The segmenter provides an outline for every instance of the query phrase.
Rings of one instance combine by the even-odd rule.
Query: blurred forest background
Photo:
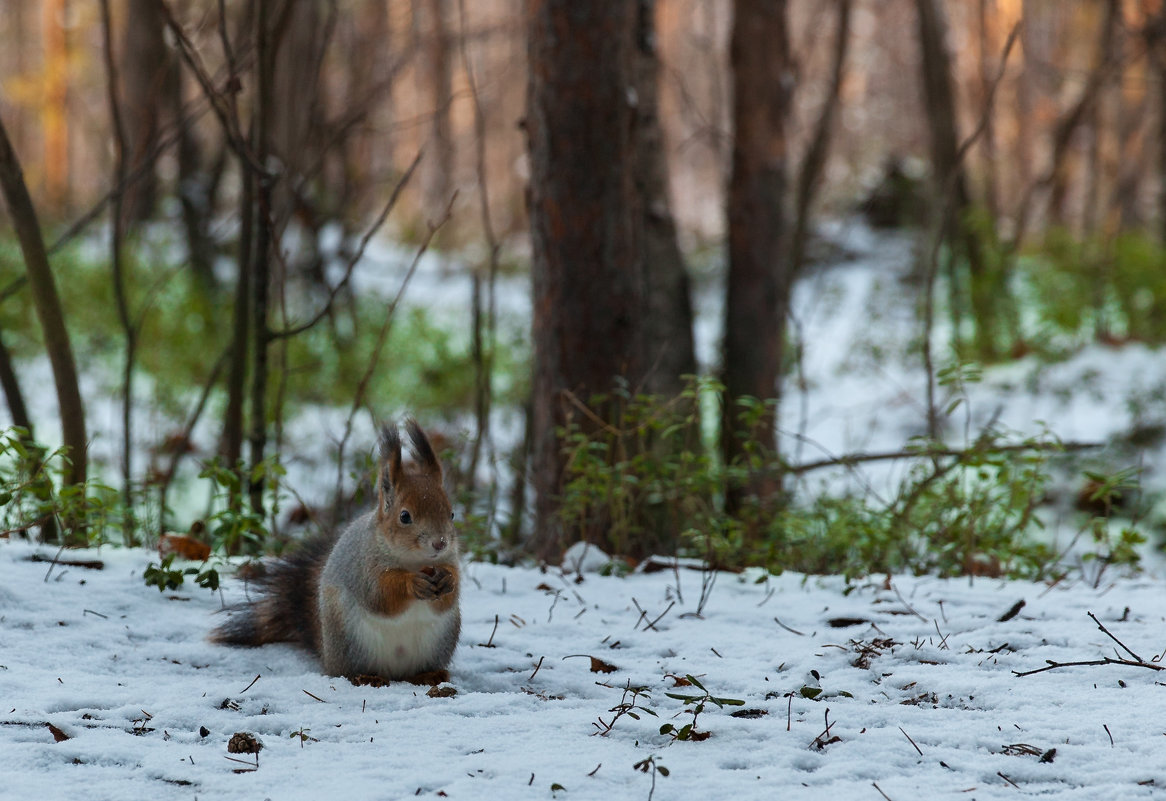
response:
[[[1159,345],[1166,336],[1166,9],[1160,0],[645,0],[599,8],[564,0],[47,0],[7,3],[0,19],[0,171],[11,227],[0,229],[0,370],[13,429],[5,437],[6,530],[40,526],[77,544],[121,533],[128,544],[189,526],[220,555],[256,550],[307,526],[331,527],[358,503],[366,442],[349,441],[354,428],[411,409],[442,436],[474,552],[498,559],[521,552],[552,560],[579,537],[637,558],[657,551],[812,570],[928,569],[1041,574],[1055,572],[1057,549],[1030,540],[1059,443],[1047,438],[1009,440],[989,427],[959,447],[949,443],[939,388],[973,380],[980,366],[1065,353],[1092,343]],[[786,336],[792,286],[809,264],[843,259],[820,223],[856,216],[875,229],[907,229],[916,242],[909,282],[923,330],[914,353],[927,377],[925,430],[898,456],[922,464],[893,499],[799,497],[774,426],[797,345]],[[318,445],[335,489],[292,487],[284,475],[289,421],[320,405],[341,409],[344,437]],[[1090,478],[1091,536],[1109,561],[1134,561],[1135,527],[1108,523],[1134,478],[1122,471]],[[462,292],[399,308],[417,266],[437,257],[445,280],[471,287],[455,331],[429,313]],[[693,293],[721,295],[720,352],[712,363],[696,358]],[[398,254],[403,268],[377,286],[355,290],[366,252],[380,245]],[[171,488],[185,465],[213,489],[197,513],[176,513]],[[530,317],[507,329],[507,293],[530,293]],[[60,412],[60,440],[32,425],[55,403]],[[141,431],[143,408],[170,421],[152,442]],[[116,431],[85,410],[96,402],[117,403]]]

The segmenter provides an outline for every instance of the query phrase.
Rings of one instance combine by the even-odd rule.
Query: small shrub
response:
[[[787,498],[764,490],[778,485],[789,467],[754,442],[734,464],[723,465],[707,442],[683,438],[697,423],[699,401],[717,390],[715,382],[695,380],[676,402],[643,397],[626,398],[613,422],[587,429],[572,421],[564,431],[568,458],[561,516],[566,528],[580,538],[601,544],[612,553],[639,556],[656,550],[701,558],[714,568],[764,567],[775,573],[784,570],[855,577],[876,572],[917,572],[949,576],[973,574],[1042,579],[1065,569],[1036,511],[1046,497],[1060,443],[1047,431],[1028,438],[990,428],[965,447],[923,438],[910,441],[901,458],[912,463],[896,493],[886,500],[865,496],[822,494]],[[1142,536],[1133,525],[1111,535],[1108,511],[1094,526],[1092,560],[1136,568]],[[980,368],[969,363],[946,368],[939,379],[952,393],[945,412],[950,416],[966,405],[965,385],[980,379]],[[1129,489],[1130,474],[1122,473],[1097,480],[1113,494]],[[748,399],[740,413],[758,414],[765,404]],[[725,488],[731,485],[746,489],[727,506]]]

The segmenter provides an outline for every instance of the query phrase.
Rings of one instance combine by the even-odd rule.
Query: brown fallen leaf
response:
[[[51,723],[46,723],[47,727],[54,738],[55,742],[59,743],[69,739],[71,737],[58,727]]]
[[[159,556],[165,557],[171,554],[175,554],[184,559],[202,562],[210,558],[211,550],[208,545],[187,535],[168,533],[161,536],[158,543]]]
[[[590,671],[594,673],[610,673],[618,669],[616,666],[599,659],[593,656],[590,657],[591,664]]]

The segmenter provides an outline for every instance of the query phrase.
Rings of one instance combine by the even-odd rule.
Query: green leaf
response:
[[[744,700],[728,698],[716,698],[714,697],[709,699],[719,706],[742,706],[746,703]]]
[[[818,687],[812,687],[807,685],[802,687],[800,691],[801,696],[808,699],[816,699],[822,692],[822,688]]]

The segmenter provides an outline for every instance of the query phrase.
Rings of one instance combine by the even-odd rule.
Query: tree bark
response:
[[[70,42],[65,24],[67,17],[67,0],[45,0],[41,5],[42,13],[44,89],[41,118],[44,153],[43,165],[44,177],[44,198],[50,210],[59,213],[68,200],[70,175],[68,110]]]
[[[272,248],[276,240],[273,203],[273,176],[258,173],[254,176],[256,196],[254,231],[254,248],[252,253],[251,322],[253,352],[250,392],[249,477],[250,502],[253,511],[260,515],[264,512],[263,492],[264,480],[256,470],[264,460],[267,438],[267,407],[268,351],[271,335],[268,319],[268,303],[271,275],[270,263]],[[271,151],[272,121],[275,108],[275,80],[274,67],[279,46],[270,25],[268,0],[257,0],[255,26],[256,33],[257,93],[251,145],[259,164],[266,165]]]
[[[790,269],[794,278],[804,266],[814,203],[824,173],[834,128],[834,120],[840,103],[842,83],[845,77],[847,56],[850,42],[850,23],[852,0],[836,0],[838,6],[832,67],[828,92],[798,173],[793,233],[791,245]]]
[[[660,66],[655,31],[656,0],[638,0],[634,75],[636,96],[635,141],[636,184],[643,211],[642,267],[647,309],[644,334],[647,349],[645,355],[647,373],[642,388],[648,394],[670,397],[679,393],[686,385],[682,377],[696,372],[693,332],[693,316],[688,272],[680,249],[668,191],[668,174],[665,142],[659,115],[658,90]]]
[[[0,386],[3,390],[13,425],[28,430],[27,442],[35,442],[33,427],[10,353],[0,335]]]
[[[454,146],[453,142],[451,113],[452,97],[452,49],[448,18],[448,0],[413,0],[413,10],[417,51],[419,55],[417,81],[422,107],[430,106],[432,115],[427,146],[427,156],[421,166],[421,185],[425,215],[435,219],[449,203],[453,185]]]
[[[528,544],[542,559],[557,559],[566,543],[557,514],[564,460],[556,430],[567,422],[570,394],[587,404],[594,393],[609,393],[622,378],[635,388],[644,377],[642,342],[645,316],[640,247],[642,212],[635,186],[634,96],[631,76],[637,8],[633,3],[580,3],[575,0],[533,0],[530,8],[528,112],[526,123],[531,168],[530,211],[533,253],[533,433],[532,472],[535,489],[535,530]],[[593,408],[601,419],[608,411],[601,404]]]
[[[155,146],[161,129],[164,103],[173,95],[178,76],[178,65],[163,38],[165,20],[157,0],[128,0],[125,12],[121,65],[124,103],[126,150],[126,173],[131,174],[140,169],[146,161],[154,159]],[[123,200],[123,224],[131,225],[149,220],[154,215],[158,198],[158,181],[156,173],[152,166],[142,172],[137,180],[125,186]]]
[[[789,228],[785,203],[787,191],[787,140],[785,128],[790,109],[792,75],[785,0],[735,0],[730,49],[733,95],[733,127],[732,162],[728,193],[728,272],[725,314],[724,363],[725,402],[722,441],[727,463],[743,455],[748,440],[776,453],[774,408],[770,405],[759,419],[746,426],[740,418],[739,401],[747,395],[760,400],[779,398],[783,347],[792,273],[788,252]]]
[[[55,281],[45,249],[36,212],[24,181],[21,167],[3,124],[0,120],[0,187],[21,246],[35,309],[43,331],[45,345],[53,372],[60,412],[64,444],[71,462],[66,478],[69,484],[78,485],[85,483],[87,472],[87,445],[83,403],[80,395],[74,358]]]
[[[943,226],[953,247],[960,249],[968,263],[971,309],[975,324],[976,350],[983,359],[993,360],[997,354],[996,331],[996,304],[1004,283],[1001,276],[990,277],[986,273],[982,249],[975,233],[968,227],[967,217],[971,207],[971,196],[959,154],[959,139],[956,118],[956,105],[951,58],[947,48],[947,22],[936,0],[916,0],[919,45],[921,49],[921,70],[929,132],[933,178],[934,207],[947,211]]]

